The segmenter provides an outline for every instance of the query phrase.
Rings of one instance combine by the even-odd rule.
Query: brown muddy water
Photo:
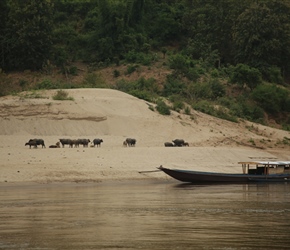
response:
[[[220,249],[227,250],[240,249],[244,250],[253,249],[290,249],[290,184],[226,185],[183,185],[173,181],[151,181],[135,182],[111,182],[91,184],[57,184],[13,186],[0,185],[0,249],[28,249],[43,250],[60,249],[64,250],[95,249],[145,249],[156,250],[179,249],[183,250],[192,249]]]

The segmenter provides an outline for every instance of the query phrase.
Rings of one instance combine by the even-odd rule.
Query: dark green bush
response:
[[[76,66],[71,66],[70,68],[69,66],[68,73],[74,76],[77,76],[78,74],[78,70]]]
[[[147,101],[152,102],[152,94],[149,92],[145,90],[140,90],[134,89],[136,90],[132,90],[128,92],[130,94],[140,99],[146,100]]]
[[[120,71],[116,70],[114,70],[113,73],[114,77],[116,78],[120,76]]]
[[[23,89],[28,85],[28,81],[23,79],[22,79],[20,80],[19,81],[19,86]]]
[[[290,110],[290,106],[289,91],[283,88],[270,84],[262,84],[264,85],[260,85],[255,89],[254,89],[252,93],[252,97],[258,104],[261,107],[266,111],[272,114],[274,114],[283,111],[288,111]]]
[[[152,56],[150,53],[137,52],[134,50],[130,50],[125,56],[125,61],[129,63],[135,63],[148,66],[149,65],[151,64],[152,60],[156,60],[156,59],[153,54]],[[146,49],[147,44],[144,48],[146,51]]]
[[[173,106],[173,110],[178,111],[176,112],[180,112],[180,110],[181,110],[185,107],[184,103],[182,99],[183,98],[177,95],[174,95],[169,98],[170,102],[172,102]]]
[[[196,81],[200,76],[201,75],[199,69],[197,68],[190,68],[185,72],[185,76],[188,77],[186,78],[192,81]]]
[[[136,71],[139,66],[140,65],[130,65],[126,67],[128,68],[127,69],[126,74],[130,75],[131,74]]]
[[[167,76],[166,81],[164,85],[163,92],[162,94],[165,96],[170,96],[176,94],[181,94],[183,93],[185,89],[185,85],[183,83],[178,77],[173,74]]]
[[[217,117],[223,119],[234,122],[237,122],[237,118],[230,112],[230,110],[225,108],[221,106],[218,106],[218,107],[214,105],[208,101],[204,100],[198,102],[193,105],[193,108],[204,113]]]
[[[264,69],[262,72],[263,75],[266,81],[267,80],[269,82],[278,84],[282,84],[284,80],[283,79],[280,68],[273,66],[274,67],[269,67]]]
[[[74,98],[69,96],[68,92],[67,92],[63,90],[58,90],[54,96],[53,97],[54,100],[74,100]]]
[[[233,68],[233,71],[230,77],[230,81],[233,83],[237,83],[242,86],[245,84],[251,89],[253,89],[257,86],[262,83],[262,76],[261,72],[257,69],[255,68],[251,68],[250,66],[243,64],[238,64],[237,66]]]
[[[60,88],[61,84],[58,82],[53,82],[49,79],[44,79],[44,80],[36,84],[36,89],[55,89]]]
[[[85,77],[82,83],[84,87],[95,88],[104,88],[108,87],[108,86],[105,81],[101,76],[101,75],[94,73],[88,73]]]
[[[171,108],[167,105],[166,104],[163,100],[158,100],[157,103],[156,109],[160,114],[165,115],[169,115],[171,114],[170,109]]]
[[[223,86],[218,79],[214,78],[215,79],[210,80],[209,84],[211,89],[211,99],[215,100],[216,99],[225,95],[226,91],[225,90],[224,84]]]
[[[176,72],[181,73],[186,73],[190,67],[190,61],[187,56],[185,56],[181,54],[177,54],[169,57],[169,64],[170,68],[175,70]]]

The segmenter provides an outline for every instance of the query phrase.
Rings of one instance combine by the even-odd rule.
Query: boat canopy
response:
[[[238,162],[238,164],[242,164],[245,165],[243,164],[252,165],[277,165],[275,166],[280,165],[290,165],[290,161],[249,161],[245,162]]]

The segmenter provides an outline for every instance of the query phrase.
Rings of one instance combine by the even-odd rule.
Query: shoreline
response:
[[[147,102],[116,90],[106,89],[71,89],[67,92],[73,97],[74,101],[58,101],[51,98],[55,90],[39,91],[44,98],[20,98],[16,96],[7,96],[0,99],[1,116],[0,123],[0,184],[7,183],[51,183],[67,182],[76,183],[97,183],[110,180],[115,181],[158,179],[165,180],[169,178],[157,172],[143,175],[139,171],[152,171],[161,165],[170,168],[227,173],[241,173],[241,167],[237,162],[258,159],[265,159],[290,160],[288,140],[290,136],[289,131],[284,131],[245,121],[234,123],[210,116],[194,110],[188,115],[172,111],[171,116],[164,116],[150,109]],[[103,140],[101,147],[73,147],[49,148],[50,145],[55,145],[61,138],[94,140],[96,137]],[[24,144],[34,138],[43,139],[47,148],[30,148]],[[190,143],[188,147],[165,147],[163,143],[172,141],[178,138]],[[137,140],[136,147],[124,147],[123,143],[126,138],[133,138]]]

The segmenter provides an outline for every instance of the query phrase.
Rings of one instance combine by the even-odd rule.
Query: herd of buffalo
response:
[[[91,142],[90,139],[59,139],[59,140],[56,144],[48,146],[50,147],[48,148],[56,148],[65,147],[65,145],[67,145],[72,148],[75,147],[79,147],[80,144],[84,147],[88,147],[89,143],[91,143],[90,147],[96,147],[94,146],[100,147],[104,140],[97,138]],[[176,139],[171,142],[165,142],[164,145],[166,147],[176,147],[189,146],[188,142],[186,142],[182,139]],[[31,139],[24,145],[27,146],[37,148],[37,146],[41,145],[43,149],[44,147],[45,149],[45,144],[43,139]],[[132,138],[128,138],[123,142],[123,146],[134,147],[136,144],[136,139]]]

